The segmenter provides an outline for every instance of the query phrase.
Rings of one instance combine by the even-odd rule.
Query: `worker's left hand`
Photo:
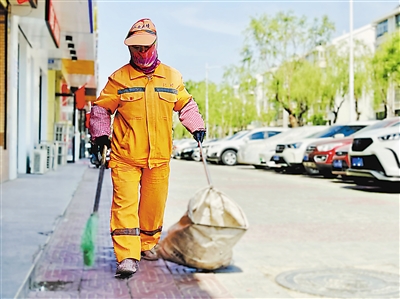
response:
[[[193,134],[193,138],[198,142],[202,143],[204,138],[206,134],[206,131],[204,130],[197,130],[199,131],[194,131]]]

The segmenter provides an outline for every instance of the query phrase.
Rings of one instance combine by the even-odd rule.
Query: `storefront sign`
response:
[[[51,70],[61,70],[61,59],[57,58],[49,58],[48,61],[48,69]]]
[[[37,8],[38,0],[9,0],[10,5],[17,5],[26,6],[30,5],[33,8]],[[5,8],[7,5],[7,1],[3,0],[0,1],[4,6],[4,3],[6,3]]]
[[[53,5],[53,1],[51,0],[46,0],[46,11],[45,20],[50,33],[57,48],[59,48],[60,44],[60,28],[56,14],[55,9]]]

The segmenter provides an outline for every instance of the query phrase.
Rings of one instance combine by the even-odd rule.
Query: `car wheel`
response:
[[[235,151],[231,150],[227,150],[222,154],[221,159],[222,164],[229,166],[233,166],[236,165],[237,161],[237,156]]]
[[[192,156],[191,156],[194,161],[199,162],[201,161],[201,157],[200,154],[199,154],[195,153],[197,154],[192,154]]]

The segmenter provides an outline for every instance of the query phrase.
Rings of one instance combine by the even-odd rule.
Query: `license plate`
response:
[[[309,161],[309,159],[308,155],[305,155],[303,159],[303,161]]]
[[[351,162],[352,162],[352,166],[357,167],[362,167],[364,166],[363,159],[364,158],[358,157],[352,157]]]
[[[274,157],[273,155],[273,160],[275,161],[279,161],[279,159],[280,157],[275,155]]]
[[[307,167],[317,169],[317,167],[315,163],[313,162],[305,162],[303,163],[305,167]]]
[[[333,160],[332,165],[334,168],[342,168],[342,160]]]

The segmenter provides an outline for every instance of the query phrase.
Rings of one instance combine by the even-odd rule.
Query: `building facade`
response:
[[[0,132],[1,182],[17,178],[19,174],[30,173],[42,174],[49,170],[56,170],[58,165],[73,162],[82,156],[82,142],[87,134],[84,125],[85,113],[89,108],[90,101],[95,97],[97,85],[96,65],[97,51],[96,5],[92,0],[71,2],[48,0],[44,1],[30,0],[2,0],[0,7],[0,67],[2,71],[0,78]]]
[[[375,47],[379,48],[382,43],[386,40],[387,36],[395,32],[400,32],[400,4],[397,8],[378,19],[373,22],[372,25],[376,30],[376,34]],[[389,89],[387,93],[388,111],[388,116],[400,115],[400,86],[396,86],[392,85]],[[384,108],[382,103],[376,112],[377,117],[380,118],[384,115]]]

